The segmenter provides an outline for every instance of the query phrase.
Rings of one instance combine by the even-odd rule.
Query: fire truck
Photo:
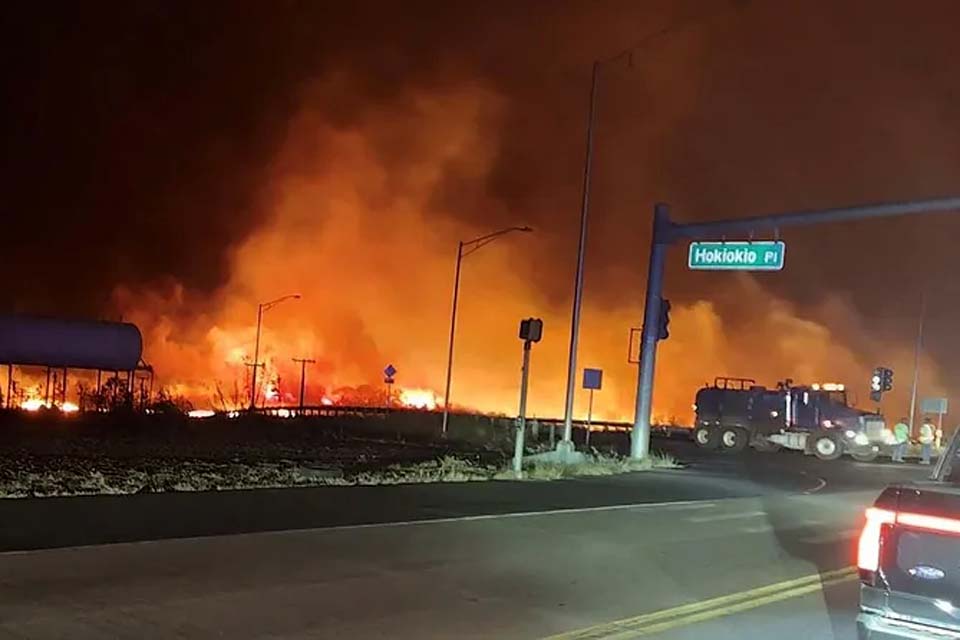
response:
[[[696,393],[694,440],[700,448],[736,453],[752,447],[760,451],[773,452],[783,449],[798,450],[825,460],[836,460],[846,453],[858,461],[869,462],[888,450],[894,439],[881,414],[864,411],[849,405],[844,385],[835,383],[795,385],[788,379],[771,388],[757,385],[755,380],[747,378],[717,377],[711,385],[704,386]]]

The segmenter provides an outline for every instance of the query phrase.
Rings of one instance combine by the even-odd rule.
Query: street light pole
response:
[[[257,382],[257,375],[258,369],[261,365],[259,358],[263,313],[273,307],[289,299],[299,299],[301,294],[290,294],[268,302],[258,304],[257,328],[256,332],[254,360],[252,364],[251,386],[250,399],[250,410],[256,409]]]
[[[920,311],[917,336],[915,347],[915,352],[913,377],[911,389],[909,426],[911,437],[917,432],[914,429],[919,379],[919,371],[920,357],[923,341],[923,330],[926,302],[925,292],[921,292]]]
[[[449,336],[445,387],[441,435],[445,436],[448,430],[449,416],[449,405],[451,386],[456,322],[459,294],[459,287],[462,259],[499,237],[511,232],[533,232],[532,228],[528,226],[516,227],[510,227],[467,241],[460,241],[458,245]]]
[[[587,133],[586,154],[584,168],[578,249],[574,296],[571,321],[571,332],[569,348],[562,445],[572,450],[572,416],[574,400],[580,318],[582,302],[583,274],[588,225],[589,204],[594,134],[596,102],[600,61],[594,61],[592,69],[592,75]]]
[[[449,401],[451,385],[454,340],[455,336],[456,316],[458,305],[459,289],[459,285],[463,252],[464,242],[460,241],[458,245],[451,317],[448,345],[443,415],[441,432],[444,436],[447,431],[449,415]]]
[[[251,387],[250,410],[255,409],[257,382],[257,374],[259,366],[259,353],[261,334],[263,310],[264,304],[258,304],[257,324],[255,344],[255,352],[252,366],[251,381]]]
[[[646,35],[632,45],[611,56],[594,61],[592,68],[590,99],[588,117],[586,153],[584,164],[580,226],[574,296],[571,318],[571,332],[564,413],[564,425],[563,440],[558,445],[558,451],[562,446],[565,451],[573,451],[572,434],[573,408],[576,379],[577,357],[580,319],[583,293],[583,274],[587,236],[592,163],[599,78],[601,67],[605,64],[624,59],[633,67],[633,54],[660,38],[712,17],[708,14],[687,16]],[[725,11],[714,15],[722,15]]]

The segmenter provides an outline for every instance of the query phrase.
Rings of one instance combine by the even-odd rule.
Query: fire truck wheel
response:
[[[718,447],[720,434],[719,430],[703,426],[699,426],[694,431],[693,438],[698,447],[706,449],[715,449]]]
[[[821,460],[835,460],[841,457],[843,450],[842,444],[835,435],[827,433],[822,433],[815,436],[813,447],[814,454]]]
[[[851,455],[857,462],[872,462],[878,457],[879,453],[872,445],[855,450],[851,451]]]
[[[745,429],[737,427],[726,427],[721,429],[720,434],[720,443],[723,450],[730,453],[738,453],[743,451],[747,446],[749,442],[749,434]]]

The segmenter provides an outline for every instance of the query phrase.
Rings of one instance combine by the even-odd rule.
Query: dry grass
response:
[[[534,480],[554,480],[564,478],[600,476],[606,476],[657,469],[681,468],[672,455],[653,452],[648,458],[641,460],[611,455],[600,454],[595,451],[585,462],[574,464],[545,463],[541,462],[525,465],[524,470],[524,478]]]
[[[11,498],[112,494],[212,491],[268,488],[335,486],[361,486],[502,480],[515,478],[511,468],[480,463],[450,455],[438,459],[417,463],[394,464],[380,469],[345,474],[333,466],[313,467],[291,460],[271,462],[142,461],[125,460],[121,461],[62,458],[56,466],[26,464],[0,469],[0,497]],[[657,454],[642,462],[594,452],[585,463],[571,465],[537,463],[525,466],[524,479],[545,480],[589,476],[602,476],[660,468],[674,468],[678,466],[671,457]]]

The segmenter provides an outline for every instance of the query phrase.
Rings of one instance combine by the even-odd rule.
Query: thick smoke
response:
[[[256,304],[293,292],[303,296],[266,312],[262,351],[270,380],[280,379],[281,402],[294,400],[297,373],[293,357],[314,357],[318,362],[309,371],[308,400],[314,403],[342,386],[380,386],[383,366],[395,364],[400,386],[441,391],[456,241],[491,231],[490,227],[457,223],[456,211],[441,207],[434,195],[452,170],[460,180],[482,184],[494,167],[505,101],[496,91],[475,82],[440,89],[414,88],[348,126],[332,127],[313,101],[337,91],[339,81],[311,87],[310,99],[290,125],[275,166],[263,225],[230,251],[230,280],[208,299],[174,288],[164,297],[118,291],[117,301],[126,316],[145,328],[149,357],[165,379],[199,402],[217,403],[215,381],[226,391],[244,387],[252,355]],[[769,294],[752,277],[713,273],[714,301],[697,300],[675,306],[671,338],[662,346],[655,408],[660,418],[689,421],[693,391],[715,375],[749,376],[769,385],[781,379],[861,382],[871,368],[870,352],[849,347],[860,329],[855,310],[831,297],[804,318],[792,305]],[[554,417],[562,406],[569,310],[566,300],[558,303],[543,294],[543,280],[554,276],[535,246],[542,241],[539,232],[508,235],[464,259],[453,402],[472,409],[511,413],[516,403],[521,342],[516,337],[518,319],[537,315],[546,321],[545,339],[534,347],[530,411]],[[632,419],[637,369],[628,362],[628,333],[641,319],[639,291],[629,291],[616,305],[593,298],[584,311],[581,365],[605,369],[605,386],[596,399],[597,418]],[[910,353],[898,347],[885,361],[906,371]],[[751,313],[729,313],[726,320],[720,309],[735,303]],[[935,383],[936,373],[928,363],[928,382]],[[578,415],[586,410],[583,396],[578,398]],[[491,210],[504,205],[489,197]]]
[[[166,382],[207,403],[218,381],[227,394],[248,375],[257,303],[296,291],[305,297],[266,312],[264,350],[283,389],[295,389],[294,356],[315,356],[310,393],[363,384],[380,387],[380,368],[393,361],[403,385],[441,389],[455,242],[513,224],[531,224],[536,234],[507,236],[465,260],[453,400],[487,410],[514,411],[520,354],[515,323],[529,314],[545,318],[547,335],[534,354],[532,410],[556,415],[562,398],[590,63],[686,16],[704,14],[601,72],[581,363],[607,371],[597,410],[606,417],[631,418],[636,369],[627,363],[627,329],[640,323],[651,205],[668,200],[678,219],[689,220],[949,193],[960,173],[960,123],[952,62],[959,55],[954,2],[929,2],[921,9],[894,2],[643,3],[612,1],[485,4],[360,2],[334,10],[321,3],[114,5],[11,14],[5,170],[9,211],[0,245],[11,268],[2,305],[20,310],[122,317],[139,322],[147,334],[147,355]],[[663,346],[656,409],[662,415],[686,416],[695,386],[720,374],[864,383],[874,365],[896,366],[898,393],[908,385],[920,288],[928,290],[927,358],[923,381],[954,388],[960,372],[952,363],[953,220],[889,221],[781,233],[789,245],[785,272],[749,278],[685,272],[680,248],[671,255],[666,291],[675,308],[672,336]]]

